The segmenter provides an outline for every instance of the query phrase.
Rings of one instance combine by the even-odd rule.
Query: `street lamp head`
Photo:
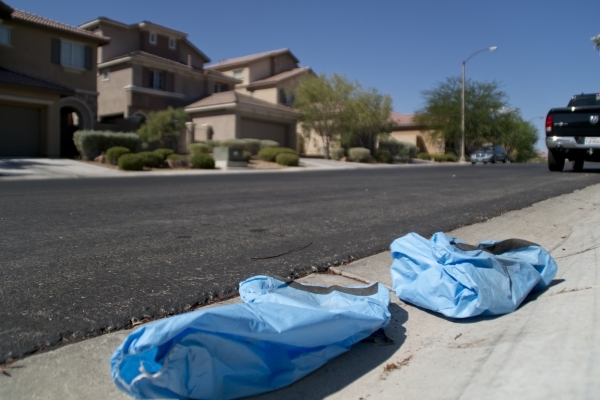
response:
[[[489,51],[493,52],[497,50],[499,48],[496,46],[492,46],[494,47],[490,47],[489,50]]]

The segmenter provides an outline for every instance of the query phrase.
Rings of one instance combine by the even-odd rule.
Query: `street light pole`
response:
[[[462,96],[461,119],[461,133],[462,131],[461,140],[461,154],[460,161],[465,161],[465,66],[467,61],[474,56],[482,52],[486,51],[490,51],[492,52],[497,50],[497,46],[493,46],[488,48],[482,49],[474,53],[462,62]]]

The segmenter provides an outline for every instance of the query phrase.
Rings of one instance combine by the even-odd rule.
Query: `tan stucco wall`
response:
[[[111,39],[110,43],[99,48],[99,63],[140,49],[140,37],[139,30],[134,30],[116,26],[108,23],[101,22],[99,32],[105,36],[110,37]]]
[[[204,141],[208,139],[202,136],[203,130],[199,128],[204,124],[211,126],[213,131],[213,140],[218,140],[231,139],[235,138],[236,126],[236,114],[219,115],[199,117],[195,117],[192,113],[192,121],[195,125],[194,136],[194,141]]]
[[[11,28],[11,46],[0,45],[0,60],[2,66],[25,74],[44,79],[76,89],[96,91],[96,54],[97,42],[63,32],[52,31],[25,24],[12,20],[3,21],[3,25]],[[91,46],[93,50],[92,55],[92,70],[75,70],[51,63],[51,38],[56,38]]]
[[[276,104],[278,103],[278,89],[276,88],[268,88],[266,89],[260,89],[254,90],[254,92],[253,96],[258,99],[260,99]],[[243,93],[248,94],[250,94],[244,90],[246,89],[243,89]]]
[[[255,62],[250,65],[249,79],[249,83],[266,78],[272,76],[271,71],[271,61],[270,57],[265,59],[262,59]]]
[[[40,150],[41,156],[52,157],[59,157],[60,153],[60,96],[57,94],[39,91],[18,89],[0,86],[0,102],[4,104],[35,107],[41,109],[41,143],[42,147]],[[51,102],[51,104],[36,104],[37,101]]]
[[[411,143],[420,148],[419,151],[426,152],[433,154],[443,154],[445,151],[445,147],[443,141],[434,141],[431,137],[428,131],[412,130],[404,130],[400,131],[393,131],[391,134],[395,139],[399,141]]]
[[[109,67],[110,76],[108,81],[104,81],[101,73],[97,78],[97,86],[99,94],[98,99],[98,115],[101,116],[120,113],[126,114],[130,99],[129,92],[125,91],[124,87],[132,84],[132,70],[131,66],[126,65],[120,66]]]
[[[287,133],[287,126],[283,124],[271,123],[265,121],[242,118],[241,121],[240,138],[252,138],[264,140],[273,140],[277,142],[282,146],[287,146],[289,139],[286,137]]]
[[[291,70],[295,68],[296,68],[296,63],[293,59],[292,57],[287,54],[275,57],[274,66],[274,75],[282,72]]]

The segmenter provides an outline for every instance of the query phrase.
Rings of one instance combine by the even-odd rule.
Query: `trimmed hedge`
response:
[[[251,152],[245,151],[243,151],[243,157],[245,162],[249,162],[252,156]]]
[[[244,150],[247,143],[245,140],[241,139],[228,139],[220,141],[220,146],[235,148],[239,149]]]
[[[210,155],[202,153],[195,155],[191,157],[191,167],[197,169],[213,169],[215,168],[215,164],[214,160]]]
[[[381,150],[377,153],[376,153],[374,157],[378,163],[387,163],[389,164],[393,162],[393,157],[391,153],[389,151],[385,150]]]
[[[244,139],[246,143],[244,150],[251,153],[251,155],[256,155],[261,148],[261,140],[259,139]]]
[[[159,154],[163,157],[163,161],[164,160],[170,155],[176,153],[171,149],[163,148],[159,148],[152,151]]]
[[[108,131],[78,130],[74,133],[73,138],[74,143],[81,156],[85,160],[92,160],[102,153],[113,147],[118,146],[128,148],[131,152],[135,152],[141,144],[139,136],[135,133],[120,133]]]
[[[354,147],[356,148],[350,148],[348,151],[348,157],[347,157],[350,161],[359,162],[368,162],[370,159],[370,150],[366,148],[358,147]]]
[[[218,140],[206,140],[208,141],[204,142],[210,148],[210,152],[212,152],[213,148],[221,146],[220,141]]]
[[[378,147],[378,152],[385,151],[389,151],[393,157],[395,157],[400,161],[407,162],[411,159],[417,157],[418,151],[417,147],[411,143],[398,141],[395,139],[391,138],[389,139],[380,141]]]
[[[271,140],[260,140],[260,148],[262,149],[272,147],[280,147],[280,145],[278,142]]]
[[[126,154],[131,153],[130,149],[120,146],[110,147],[106,152],[106,161],[111,164],[113,165],[117,165],[119,157],[124,154]]]
[[[144,164],[142,158],[137,154],[128,153],[120,156],[118,160],[118,166],[120,170],[138,171],[143,170]]]
[[[276,159],[276,163],[281,165],[288,166],[298,166],[299,164],[299,155],[285,152],[277,154]]]
[[[338,161],[345,156],[345,149],[343,148],[331,148],[330,150],[330,154],[332,159]]]
[[[172,154],[167,157],[166,161],[170,168],[184,168],[189,166],[189,164],[187,156],[176,154]]]
[[[161,154],[154,152],[141,152],[136,154],[141,157],[144,166],[146,167],[153,168],[157,168],[162,167],[164,162],[164,158]]]
[[[203,143],[193,143],[188,146],[188,147],[190,154],[194,155],[199,154],[208,154],[212,152],[212,147],[207,144]]]
[[[422,152],[417,155],[417,158],[423,160],[431,160],[431,156],[430,154],[426,152]]]
[[[458,162],[458,157],[454,154],[451,153],[447,154],[435,154],[431,155],[432,159],[437,162]]]
[[[282,147],[267,147],[262,149],[258,152],[258,156],[261,160],[270,162],[274,162],[278,154],[282,153],[297,154],[293,149]]]

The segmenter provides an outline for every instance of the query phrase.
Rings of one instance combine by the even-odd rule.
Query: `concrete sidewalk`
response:
[[[69,178],[139,177],[162,176],[176,176],[255,173],[293,173],[320,170],[325,171],[383,168],[404,168],[409,167],[443,165],[439,163],[420,160],[415,160],[409,164],[370,164],[347,162],[310,158],[300,158],[300,167],[294,167],[274,169],[240,168],[215,169],[211,170],[197,169],[163,169],[148,171],[124,171],[70,159],[32,158],[22,158],[0,157],[0,180],[62,179]],[[444,165],[456,165],[459,163],[447,163]]]
[[[390,345],[359,343],[349,351],[303,379],[285,388],[255,398],[260,399],[416,399],[475,399],[600,398],[600,211],[600,184],[573,193],[541,202],[522,210],[510,212],[486,222],[458,229],[449,233],[473,244],[485,239],[521,238],[538,243],[551,252],[560,267],[550,289],[530,297],[516,312],[495,318],[483,317],[457,321],[448,319],[401,302],[393,293],[390,308],[393,319],[385,333],[395,342]],[[6,370],[12,377],[0,376],[0,398],[89,399],[128,398],[116,389],[110,377],[108,358],[130,331],[120,331],[19,360]],[[311,283],[349,285],[379,281],[390,287],[390,254],[386,252],[344,266],[331,268],[332,274],[314,274],[300,280]]]

